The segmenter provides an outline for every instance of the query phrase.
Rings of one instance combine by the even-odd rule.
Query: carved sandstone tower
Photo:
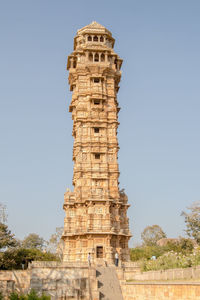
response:
[[[119,191],[118,180],[119,176],[118,161],[118,143],[117,134],[119,109],[117,99],[118,85],[120,81],[122,60],[113,50],[115,40],[107,29],[95,21],[79,30],[74,40],[74,51],[68,58],[67,68],[69,72],[69,81],[70,89],[73,93],[69,110],[72,114],[74,144],[73,153],[74,169],[73,180],[74,192],[66,191],[64,198],[64,209],[66,213],[64,224],[64,232],[62,238],[64,242],[64,262],[82,262],[87,261],[88,252],[92,254],[92,260],[96,262],[104,260],[110,263],[114,262],[114,256],[117,250],[122,261],[129,261],[129,255],[128,242],[130,238],[129,224],[127,216],[127,197],[124,192]]]

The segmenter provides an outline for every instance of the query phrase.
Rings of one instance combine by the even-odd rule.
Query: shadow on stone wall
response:
[[[86,266],[68,265],[60,263],[52,262],[36,262],[33,264],[31,264],[27,270],[4,271],[0,271],[0,290],[2,290],[3,294],[7,296],[12,292],[15,291],[26,294],[32,289],[36,290],[40,294],[44,293],[51,296],[52,299],[80,299],[84,300],[93,299],[99,299],[98,296],[99,295],[98,291],[96,275],[96,269],[91,267]]]
[[[71,269],[33,269],[32,271],[30,283],[30,288],[33,289],[40,294],[44,293],[51,296],[51,299],[89,299],[89,284],[87,276],[83,277],[83,274],[77,270]]]

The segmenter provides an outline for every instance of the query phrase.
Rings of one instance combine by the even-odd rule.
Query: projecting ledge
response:
[[[117,233],[112,231],[104,232],[94,231],[90,231],[80,232],[76,231],[75,233],[63,233],[62,237],[77,236],[92,235],[99,235],[97,236],[104,235],[113,235],[117,236],[132,237],[132,235],[130,234]]]

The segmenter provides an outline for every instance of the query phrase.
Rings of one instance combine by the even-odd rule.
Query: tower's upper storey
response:
[[[96,22],[92,22],[92,23],[78,30],[76,35],[74,39],[74,51],[68,56],[67,67],[69,71],[69,78],[70,90],[73,90],[74,80],[76,79],[75,74],[77,74],[77,71],[80,72],[80,69],[87,68],[88,72],[91,67],[97,66],[102,69],[100,73],[106,70],[112,71],[115,77],[116,85],[119,83],[121,75],[121,71],[120,71],[123,60],[116,54],[113,48],[114,46],[115,40],[112,36],[111,32],[104,27],[100,24]]]
[[[112,36],[111,32],[105,28],[105,27],[95,21],[90,24],[78,30],[77,33],[76,37],[74,39],[74,50],[76,50],[82,48],[98,46],[99,47],[100,46],[103,48],[113,48],[115,40]]]

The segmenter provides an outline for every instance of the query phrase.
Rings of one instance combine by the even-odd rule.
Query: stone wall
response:
[[[88,268],[88,266],[80,266],[69,265],[61,263],[55,262],[33,262],[30,266],[28,270],[20,271],[0,271],[0,289],[6,298],[11,292],[16,291],[22,293],[28,293],[32,289],[36,290],[40,294],[44,293],[50,295],[52,299],[74,299],[72,300],[79,299],[85,300],[92,299],[99,299],[99,295],[98,290],[96,276],[96,270],[93,268]]]
[[[14,290],[21,293],[26,293],[29,291],[30,285],[30,270],[20,271],[22,270],[14,270],[12,271],[0,271],[0,290],[4,293],[2,294],[7,295],[14,291]]]
[[[37,292],[51,295],[51,299],[67,299],[98,300],[99,298],[98,281],[96,275],[96,268],[81,264],[78,265],[55,262],[33,262],[28,270],[22,271],[0,271],[0,289],[6,297],[11,292],[15,290],[19,292],[27,293],[33,287]],[[140,273],[137,265],[131,264],[126,266],[126,268],[120,267],[115,269],[119,279],[124,300],[181,300],[200,300],[200,286],[197,282],[185,281],[184,283],[184,279],[196,279],[200,278],[200,267],[184,269],[177,269],[161,271],[155,271]],[[178,282],[173,281],[171,282],[159,282],[159,280],[173,280],[175,279],[183,279]],[[128,282],[126,281],[134,278],[135,282]],[[155,282],[145,282],[145,280],[151,280]],[[136,282],[136,280],[140,280],[140,282]]]
[[[14,291],[14,281],[8,280],[10,281],[5,280],[1,280],[3,281],[0,281],[0,290],[4,298],[7,298],[8,295]]]
[[[121,283],[121,287],[124,300],[190,300],[200,300],[200,285],[196,282],[191,282],[191,279],[195,280],[200,279],[200,266],[195,267],[191,268],[179,269],[173,269],[158,271],[141,272],[138,264],[130,263],[128,266],[128,264],[122,268],[117,269],[118,277]],[[180,280],[180,282],[171,282],[167,282],[167,280]],[[126,282],[131,280],[134,280],[134,282]],[[158,282],[164,280],[166,282]],[[135,282],[138,280],[139,282]]]
[[[123,279],[126,280],[130,280],[135,279],[136,274],[141,274],[141,268],[140,263],[136,262],[131,262],[125,262],[121,264],[120,265],[121,268],[119,268],[116,270],[118,275],[118,277],[121,281]]]
[[[184,279],[200,279],[200,266],[196,266],[198,267],[186,268],[172,269],[155,271],[141,272],[138,271],[138,269],[130,268],[125,269],[124,271],[124,275],[123,279],[128,280],[165,280]]]
[[[31,266],[31,276],[30,287],[40,293],[44,293],[50,295],[52,299],[80,299],[78,298],[85,299],[89,299],[90,292],[89,275],[89,267],[63,266],[61,264],[56,267],[52,264],[46,263],[36,263]]]
[[[168,283],[153,283],[149,284],[141,283],[122,283],[121,286],[123,296],[124,300],[200,300],[200,286],[199,284],[191,283],[193,284],[183,283],[176,284]]]

